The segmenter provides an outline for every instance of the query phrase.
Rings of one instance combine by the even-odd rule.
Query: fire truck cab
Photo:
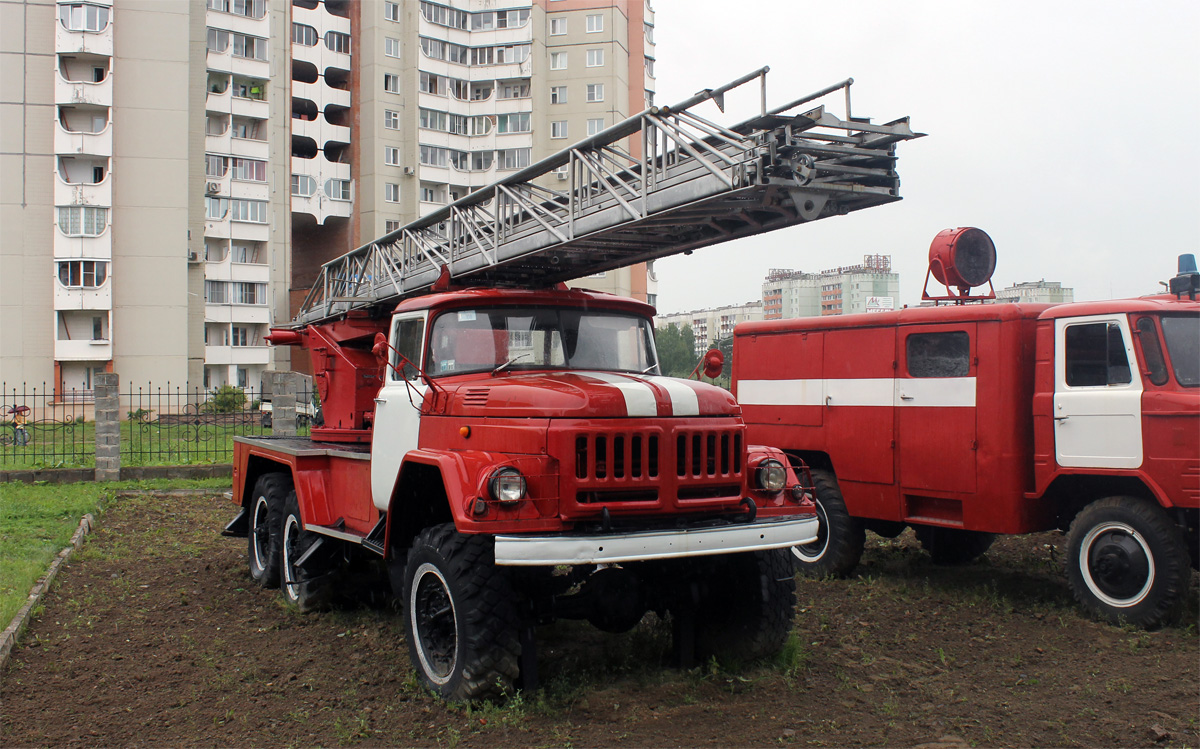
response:
[[[812,465],[821,522],[818,543],[794,548],[797,567],[815,574],[848,574],[859,563],[866,529],[891,538],[910,526],[937,562],[965,562],[985,552],[996,534],[1018,534],[1060,528],[1068,531],[1067,573],[1075,596],[1083,605],[1106,618],[1151,626],[1160,623],[1180,601],[1196,562],[1200,487],[1200,307],[1193,293],[1058,305],[980,304],[911,308],[892,312],[744,323],[735,330],[733,382],[751,440],[781,447],[794,459]]]

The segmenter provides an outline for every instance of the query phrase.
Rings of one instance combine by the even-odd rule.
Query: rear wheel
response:
[[[291,491],[286,501],[281,533],[282,559],[282,587],[285,599],[296,606],[303,612],[326,609],[332,603],[337,583],[336,579],[337,567],[331,563],[333,556],[330,550],[322,549],[311,555],[302,568],[298,563],[316,544],[335,543],[330,539],[304,529],[295,491]]]
[[[249,570],[252,578],[260,587],[271,588],[279,585],[281,560],[281,539],[282,519],[287,495],[292,489],[292,479],[285,473],[268,473],[259,478],[252,492],[248,533],[248,544]]]
[[[453,524],[443,524],[422,530],[409,551],[404,580],[410,660],[422,682],[444,700],[475,700],[500,697],[511,692],[519,673],[520,648],[516,597],[508,571],[494,565],[494,542],[490,536],[457,534]]]
[[[810,471],[814,484],[814,496],[819,524],[816,540],[809,544],[791,547],[791,553],[796,569],[809,576],[822,577],[829,575],[840,577],[850,574],[858,564],[862,556],[865,540],[865,532],[861,522],[849,514],[833,471],[815,469]]]
[[[929,526],[915,525],[913,529],[918,540],[935,564],[944,565],[959,565],[968,563],[983,555],[991,546],[995,539],[995,534],[967,530]]]
[[[1189,554],[1177,527],[1158,505],[1133,497],[1110,497],[1092,503],[1075,518],[1069,530],[1066,570],[1074,596],[1088,610],[1112,623],[1128,623],[1148,628],[1156,627],[1171,617],[1181,602],[1188,579]]]

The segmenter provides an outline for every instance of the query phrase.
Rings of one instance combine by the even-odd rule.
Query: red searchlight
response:
[[[991,278],[996,266],[996,253],[993,241],[985,231],[971,227],[962,227],[955,229],[946,229],[937,234],[929,248],[929,267],[922,296],[923,300],[961,302],[995,298],[994,287],[991,287]],[[928,292],[929,275],[946,287],[946,296],[931,296]],[[989,294],[972,297],[969,290],[985,284],[991,289]],[[957,292],[950,288],[955,287]]]

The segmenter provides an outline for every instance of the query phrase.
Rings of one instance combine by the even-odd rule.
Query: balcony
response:
[[[56,21],[55,26],[55,51],[61,54],[92,54],[107,57],[113,56],[113,29],[111,21],[103,29],[96,31],[74,31],[64,27],[61,21]]]
[[[54,193],[54,202],[56,206],[75,205],[89,205],[105,207],[112,207],[112,189],[111,172],[107,173],[102,181],[97,183],[79,182],[69,182],[63,179],[61,172],[56,174]]]
[[[110,281],[106,279],[101,285],[94,287],[70,287],[64,286],[55,278],[53,300],[55,310],[63,311],[100,310],[106,311],[112,309],[112,287]]]
[[[113,141],[111,124],[108,120],[108,110],[99,108],[83,111],[67,111],[77,109],[73,107],[60,107],[60,117],[55,126],[54,147],[57,154],[64,155],[73,154],[103,157],[111,157],[113,153]]]
[[[265,140],[251,139],[245,138],[233,137],[228,142],[228,151],[231,155],[257,159],[262,160],[268,160],[270,155],[269,143]]]
[[[230,112],[236,116],[243,116],[265,120],[269,118],[270,114],[270,109],[269,105],[265,99],[259,98],[236,96],[232,96],[230,103]]]
[[[113,348],[112,341],[107,339],[99,340],[55,340],[54,360],[59,361],[110,361],[113,357]]]
[[[61,105],[89,105],[101,107],[111,107],[113,100],[113,84],[111,75],[106,75],[104,79],[98,82],[87,80],[71,80],[63,76],[64,71],[60,70],[55,83],[55,103]]]
[[[270,355],[269,347],[265,345],[255,346],[205,346],[205,365],[265,365],[269,363]]]

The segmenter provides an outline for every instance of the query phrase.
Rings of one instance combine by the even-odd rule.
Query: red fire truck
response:
[[[746,235],[898,200],[894,144],[914,136],[904,119],[878,126],[863,118],[839,119],[820,107],[795,116],[774,109],[733,128],[717,128],[686,110],[765,73],[766,69],[667,109],[652,109],[327,264],[293,324],[272,331],[271,343],[301,347],[310,355],[322,411],[310,438],[239,438],[235,449],[233,499],[242,509],[226,533],[247,536],[250,573],[263,586],[280,584],[287,599],[303,609],[320,608],[373,561],[382,563],[406,612],[411,662],[425,685],[449,700],[487,697],[536,682],[532,627],[557,617],[587,619],[605,631],[628,631],[651,609],[673,621],[677,658],[683,662],[713,654],[755,659],[779,649],[790,628],[795,593],[788,547],[815,539],[818,525],[811,499],[781,451],[747,443],[739,408],[727,390],[659,375],[650,305],[606,294],[566,289],[564,281]],[[642,135],[640,156],[625,145]],[[848,81],[814,96],[843,90]]]
[[[748,440],[781,446],[793,460],[811,465],[821,526],[818,543],[795,548],[796,566],[814,574],[848,575],[860,561],[866,529],[893,538],[909,526],[936,562],[969,561],[988,550],[995,534],[1018,534],[1059,528],[1067,531],[1066,571],[1075,597],[1089,610],[1109,620],[1154,627],[1172,613],[1189,581],[1200,535],[1200,312],[1195,265],[1184,261],[1167,294],[1122,300],[1060,304],[971,304],[970,288],[989,282],[996,254],[989,237],[975,228],[940,233],[930,250],[932,275],[946,285],[948,306],[910,308],[889,312],[744,323],[735,330],[733,386],[747,421]]]

